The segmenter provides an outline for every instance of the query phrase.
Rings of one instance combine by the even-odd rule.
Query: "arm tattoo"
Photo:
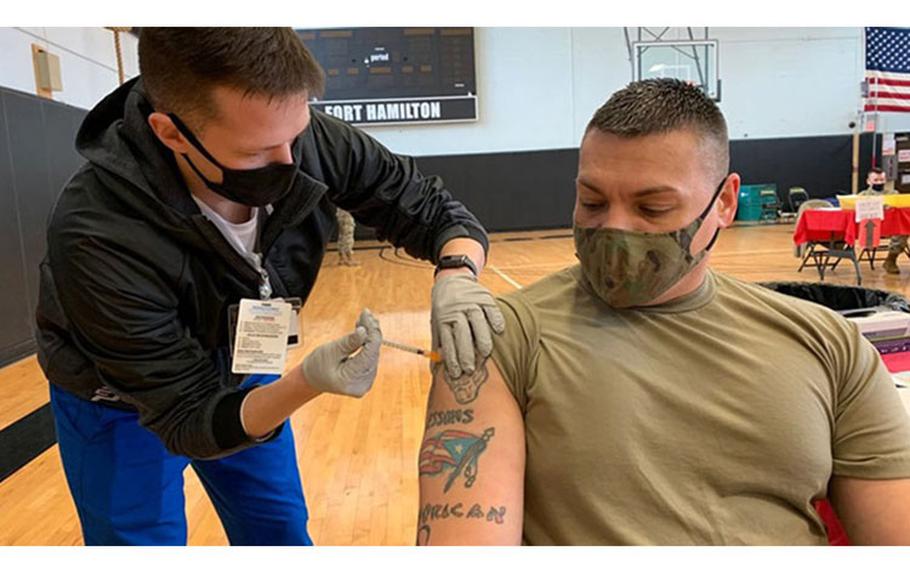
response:
[[[450,473],[443,491],[448,491],[457,479],[464,473],[466,488],[470,488],[475,481],[478,471],[478,461],[481,453],[485,451],[489,441],[495,433],[495,429],[491,427],[486,429],[481,436],[458,430],[446,430],[436,435],[425,439],[419,454],[419,475],[435,476],[445,472]]]
[[[485,358],[472,375],[464,373],[459,377],[453,380],[442,368],[442,364],[438,364],[437,371],[437,375],[442,374],[445,381],[454,394],[456,401],[460,404],[468,404],[472,402],[477,398],[480,388],[486,381],[488,377],[488,373]],[[482,360],[478,355],[477,360]]]
[[[428,413],[426,422],[425,429],[442,426],[446,426],[454,424],[468,424],[472,422],[474,418],[474,409],[455,409],[453,410],[448,410],[432,412]]]
[[[437,504],[428,504],[423,506],[420,511],[419,520],[420,528],[418,532],[418,543],[420,540],[421,534],[425,532],[427,540],[429,538],[430,528],[428,523],[439,520],[464,518],[482,520],[500,525],[503,524],[507,510],[505,506],[494,506],[484,507],[478,503],[473,504],[470,509],[462,502],[457,503]]]
[[[430,526],[426,524],[422,524],[418,530],[416,542],[416,546],[425,546],[429,544],[431,531]]]

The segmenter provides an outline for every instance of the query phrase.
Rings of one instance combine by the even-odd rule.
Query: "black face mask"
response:
[[[288,193],[298,172],[297,163],[287,164],[274,163],[260,168],[241,170],[227,168],[215,159],[204,147],[184,123],[174,113],[168,113],[175,126],[200,153],[213,164],[221,169],[223,178],[222,183],[215,183],[206,178],[185,153],[181,155],[184,159],[210,190],[234,202],[254,207],[261,207],[278,201]]]
[[[871,186],[874,191],[876,191],[880,192],[884,190],[885,184],[881,183],[879,184],[872,184]]]

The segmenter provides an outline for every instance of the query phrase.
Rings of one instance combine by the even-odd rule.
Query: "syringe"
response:
[[[429,358],[432,361],[437,363],[442,361],[442,357],[437,351],[429,351],[419,348],[395,342],[383,338],[382,343],[383,345]]]

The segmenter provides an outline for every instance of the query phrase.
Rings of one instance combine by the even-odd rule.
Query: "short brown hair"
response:
[[[716,146],[711,153],[716,156],[714,164],[722,176],[729,169],[729,142],[726,122],[715,102],[699,87],[677,79],[662,78],[637,81],[614,93],[605,104],[598,109],[588,124],[585,132],[595,129],[605,133],[627,138],[666,133],[675,130],[690,129],[703,138],[714,142]]]
[[[225,86],[242,90],[246,96],[263,95],[272,98],[304,93],[313,96],[321,95],[324,84],[324,72],[292,28],[180,28],[141,28],[138,48],[140,72],[147,93],[155,109],[161,112],[173,112],[199,125],[215,114],[210,93],[215,86]]]

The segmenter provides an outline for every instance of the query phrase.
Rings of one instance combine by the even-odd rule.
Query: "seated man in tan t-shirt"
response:
[[[617,92],[593,117],[581,144],[574,219],[576,249],[581,262],[500,300],[508,329],[494,340],[493,361],[461,361],[463,376],[454,381],[437,371],[429,401],[426,432],[419,462],[421,495],[417,543],[426,544],[825,544],[825,529],[812,503],[829,497],[853,543],[910,543],[910,420],[877,353],[854,326],[833,311],[710,271],[707,263],[718,232],[734,221],[740,178],[730,172],[726,124],[717,106],[698,89],[674,80],[646,80]]]

